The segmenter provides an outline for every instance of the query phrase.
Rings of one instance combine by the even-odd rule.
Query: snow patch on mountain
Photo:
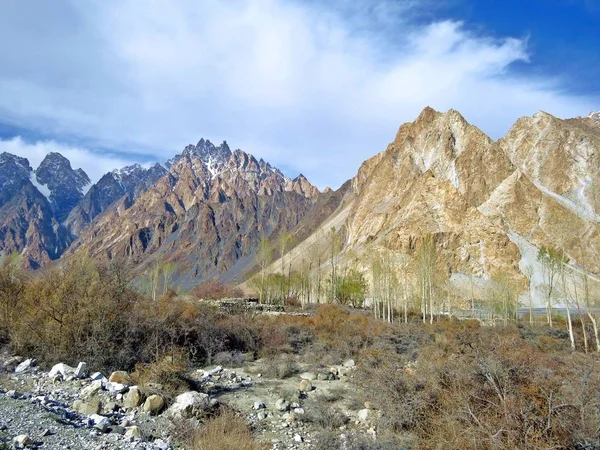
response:
[[[32,171],[30,175],[30,180],[31,182],[41,194],[42,194],[49,200],[50,200],[51,194],[51,190],[45,185],[39,182],[36,177],[35,172]]]

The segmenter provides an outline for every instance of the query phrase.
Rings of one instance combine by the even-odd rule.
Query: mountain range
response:
[[[5,153],[0,156],[0,253],[22,252],[32,269],[82,251],[98,259],[125,258],[134,263],[141,273],[157,262],[175,262],[177,282],[184,287],[215,275],[230,281],[242,281],[253,267],[255,252],[262,237],[273,240],[284,233],[293,235],[294,248],[289,261],[296,264],[326,249],[329,230],[335,229],[341,240],[340,258],[364,263],[386,249],[402,255],[414,252],[417,239],[425,234],[431,235],[455,281],[469,277],[486,278],[502,270],[523,284],[531,266],[533,283],[541,284],[541,270],[535,256],[540,245],[550,245],[563,249],[575,267],[590,273],[598,273],[598,228],[600,201],[600,113],[564,121],[544,112],[519,119],[502,139],[494,141],[453,110],[441,113],[427,107],[414,122],[402,125],[388,148],[364,162],[355,176],[336,191],[321,192],[302,175],[292,179],[268,163],[240,150],[232,151],[226,142],[216,146],[204,138],[164,163],[148,167],[136,165],[109,172],[93,185],[82,169],[73,169],[66,158],[51,152],[35,171],[26,159]]]

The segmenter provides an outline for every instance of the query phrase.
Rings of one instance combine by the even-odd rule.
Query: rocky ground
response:
[[[258,440],[270,445],[272,449],[306,449],[314,447],[315,437],[321,429],[312,418],[319,402],[334,405],[343,417],[337,428],[341,435],[350,429],[368,436],[376,433],[368,424],[374,412],[366,408],[356,412],[347,406],[352,389],[348,382],[355,369],[352,359],[332,368],[297,367],[308,371],[296,373],[283,379],[277,375],[268,376],[260,372],[273,363],[260,360],[247,364],[242,368],[229,369],[218,366],[190,371],[188,377],[196,383],[197,391],[188,391],[170,400],[135,386],[126,372],[113,372],[108,378],[100,373],[89,374],[85,362],[75,368],[59,363],[47,372],[36,366],[35,361],[12,356],[1,362],[5,372],[0,380],[0,448],[81,449],[133,449],[164,450],[178,448],[172,435],[174,422],[191,421],[199,425],[206,412],[220,405],[228,405],[244,416]]]

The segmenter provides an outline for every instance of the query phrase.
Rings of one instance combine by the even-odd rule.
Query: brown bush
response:
[[[184,447],[191,450],[260,450],[270,448],[268,446],[260,444],[254,440],[251,431],[245,422],[245,420],[230,409],[225,409],[218,415],[211,419],[207,420],[203,427],[190,430],[191,438],[189,444]]]
[[[135,384],[141,387],[144,392],[160,394],[168,399],[174,397],[179,394],[188,391],[193,387],[189,381],[184,377],[189,367],[189,361],[187,356],[187,352],[183,349],[173,349],[171,353],[167,354],[148,364],[137,364],[131,376]]]
[[[227,284],[221,282],[217,280],[210,280],[201,283],[195,286],[192,291],[192,295],[197,299],[212,300],[217,300],[225,298],[239,298],[244,297],[244,292],[240,288]]]

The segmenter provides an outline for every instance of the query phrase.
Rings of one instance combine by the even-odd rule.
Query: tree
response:
[[[552,302],[561,266],[564,259],[564,255],[556,249],[549,247],[541,246],[538,253],[537,259],[542,265],[542,273],[546,289],[546,299],[547,321],[551,328],[553,326],[552,317],[552,312],[553,306]]]
[[[5,258],[0,267],[0,343],[7,340],[10,331],[14,322],[17,317],[24,293],[25,284],[22,260],[22,257],[16,253],[12,253]]]
[[[364,274],[356,268],[351,268],[342,275],[338,277],[336,288],[336,299],[341,304],[350,305],[356,308],[360,308],[364,305],[365,298],[368,292],[368,285]]]
[[[163,278],[163,295],[166,295],[171,287],[173,275],[176,267],[174,262],[170,261],[168,262],[164,262],[161,267]]]
[[[271,261],[272,257],[273,249],[270,243],[266,237],[262,237],[259,243],[255,257],[256,260],[260,268],[260,278],[259,297],[259,301],[261,304],[265,302],[265,298],[266,290],[265,281],[266,273],[268,266]]]

